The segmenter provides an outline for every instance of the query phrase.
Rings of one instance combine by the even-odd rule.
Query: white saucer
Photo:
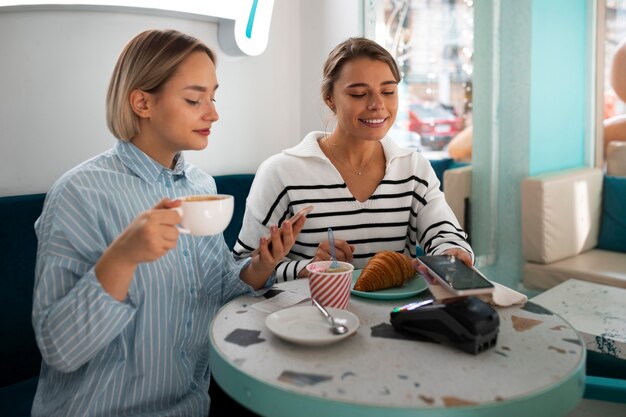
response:
[[[341,335],[332,334],[330,330],[330,324],[316,307],[312,306],[297,306],[284,309],[270,314],[266,319],[265,323],[269,330],[277,336],[285,340],[298,344],[314,346],[324,345],[334,343],[344,339],[356,332],[360,324],[358,317],[349,311],[335,308],[326,308],[332,316],[333,315],[338,322],[347,326],[349,331]]]

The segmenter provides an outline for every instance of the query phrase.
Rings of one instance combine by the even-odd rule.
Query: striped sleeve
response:
[[[271,172],[271,168],[268,169],[268,163],[264,163],[259,167],[246,202],[246,208],[241,231],[233,249],[235,256],[240,259],[250,256],[252,252],[258,248],[259,240],[270,235],[270,226],[274,225],[281,226],[283,221],[294,215],[294,206],[288,196],[288,188],[277,175]],[[298,274],[311,260],[306,259],[292,260],[288,254],[277,266],[275,270],[276,280],[280,282],[297,278]]]
[[[468,252],[474,258],[473,251],[467,240],[467,234],[460,226],[454,214],[446,201],[444,193],[440,189],[440,183],[433,170],[429,169],[425,174],[426,180],[424,186],[419,188],[416,192],[421,195],[419,204],[415,207],[417,214],[414,218],[417,243],[427,255],[436,255],[444,253],[448,249],[460,248]]]
[[[120,302],[112,298],[101,286],[95,275],[93,266],[98,258],[94,259],[106,246],[102,239],[102,234],[96,231],[98,220],[95,216],[96,211],[84,193],[75,187],[69,186],[55,192],[37,224],[40,232],[33,305],[33,317],[36,339],[44,360],[51,366],[63,372],[73,371],[89,360],[120,333],[133,317],[135,309],[130,302]],[[41,229],[41,225],[49,226]]]

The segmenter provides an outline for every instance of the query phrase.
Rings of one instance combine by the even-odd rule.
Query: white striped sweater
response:
[[[321,132],[311,132],[297,145],[267,159],[258,169],[247,200],[242,228],[234,248],[235,256],[246,257],[257,247],[260,237],[269,235],[269,226],[280,223],[308,204],[314,207],[287,258],[277,266],[277,280],[292,280],[311,261],[320,242],[327,239],[327,228],[332,227],[335,239],[345,240],[356,247],[353,262],[355,268],[362,268],[373,255],[383,250],[391,250],[415,257],[417,243],[428,254],[437,255],[451,248],[461,248],[473,254],[467,238],[439,188],[440,184],[428,160],[417,151],[398,147],[389,137],[381,140],[387,162],[384,177],[370,198],[362,203],[354,198],[337,170],[319,147],[318,141],[325,135]]]

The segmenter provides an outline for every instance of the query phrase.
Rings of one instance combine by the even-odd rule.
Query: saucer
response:
[[[349,311],[335,308],[327,308],[328,312],[333,315],[338,323],[343,324],[349,328],[347,333],[340,335],[332,334],[330,330],[330,324],[316,307],[312,306],[295,306],[278,311],[271,314],[266,318],[265,324],[272,333],[283,339],[297,344],[313,346],[320,346],[335,343],[344,339],[356,332],[360,324],[358,317]]]

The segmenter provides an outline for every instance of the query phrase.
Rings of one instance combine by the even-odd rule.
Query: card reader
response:
[[[392,325],[397,331],[409,333],[424,337],[446,344],[450,344],[464,351],[475,355],[496,345],[499,326],[499,317],[497,312],[490,306],[476,297],[470,296],[443,303],[437,303],[433,300],[424,300],[395,308],[390,314],[390,320]]]

